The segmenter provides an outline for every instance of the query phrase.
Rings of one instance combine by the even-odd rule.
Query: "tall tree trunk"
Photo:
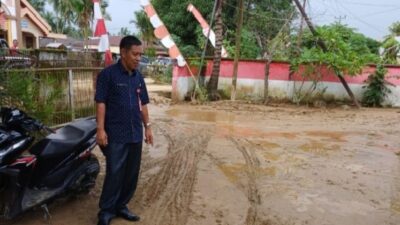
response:
[[[272,58],[269,54],[266,58],[265,65],[265,69],[264,86],[264,98],[263,100],[264,104],[268,104],[269,98],[269,83],[270,67],[272,60]]]
[[[239,57],[240,59],[241,36],[243,20],[243,10],[244,12],[243,6],[244,0],[239,0],[238,5],[238,9],[236,37],[236,45],[234,63],[234,70],[232,80],[231,100],[235,101],[236,97],[237,79],[238,71]]]
[[[216,40],[216,44],[214,52],[213,68],[212,73],[210,80],[208,84],[208,91],[210,100],[214,101],[220,99],[220,97],[217,90],[218,88],[218,82],[220,70],[221,56],[222,45],[223,37],[223,33],[222,12],[222,8],[223,0],[217,0],[218,2],[216,13],[216,23],[215,28]]]

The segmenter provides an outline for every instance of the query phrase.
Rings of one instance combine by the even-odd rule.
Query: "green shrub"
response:
[[[209,99],[208,93],[206,88],[205,87],[201,87],[197,86],[195,90],[195,92],[196,100],[201,103],[204,103],[208,101]]]
[[[363,97],[362,101],[365,106],[372,107],[381,107],[384,100],[387,95],[387,94],[391,93],[390,89],[387,86],[385,79],[385,74],[387,73],[387,69],[386,69],[381,65],[377,65],[376,70],[373,74],[372,73],[364,83],[368,84],[362,87],[366,89],[364,93],[363,92]]]
[[[50,74],[44,74],[40,76],[29,70],[10,70],[8,71],[2,71],[0,78],[1,82],[0,91],[0,105],[3,106],[16,107],[27,112],[32,116],[48,124],[52,119],[54,113],[56,100],[58,100],[61,96],[61,91],[57,86],[55,77]]]
[[[164,84],[171,84],[172,82],[172,66],[156,66],[161,70],[156,71],[152,71],[151,75],[150,75],[156,82]]]

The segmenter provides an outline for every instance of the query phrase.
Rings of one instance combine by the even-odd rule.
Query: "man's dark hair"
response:
[[[136,37],[132,35],[128,35],[128,36],[123,37],[120,43],[120,49],[129,49],[134,45],[138,46],[142,45],[142,42]]]

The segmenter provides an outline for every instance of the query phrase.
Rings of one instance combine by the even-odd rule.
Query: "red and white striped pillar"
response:
[[[99,37],[100,39],[98,46],[98,51],[101,52],[105,52],[105,65],[107,66],[111,64],[112,64],[112,55],[110,50],[109,37],[106,29],[105,22],[105,21],[102,15],[100,5],[100,0],[92,0],[94,5],[94,30],[95,28],[94,35],[95,37]]]
[[[154,31],[155,36],[157,37],[166,48],[168,48],[169,54],[170,57],[177,60],[178,66],[182,67],[186,65],[186,62],[184,58],[180,52],[179,49],[171,37],[166,27],[161,20],[149,0],[141,0],[141,4],[143,7],[151,23],[155,30]]]
[[[200,24],[202,28],[202,31],[205,37],[207,37],[208,36],[210,41],[213,46],[215,47],[216,40],[216,36],[214,32],[210,27],[209,25],[198,10],[191,4],[189,4],[187,8],[188,11],[191,12]],[[225,48],[222,46],[221,56],[225,58],[228,57],[228,54]],[[208,32],[210,32],[209,35],[208,34]]]

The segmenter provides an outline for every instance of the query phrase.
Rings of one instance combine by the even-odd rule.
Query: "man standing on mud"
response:
[[[95,100],[97,104],[96,116],[97,120],[97,130],[96,139],[106,159],[106,174],[99,204],[100,210],[98,217],[99,220],[98,225],[108,225],[113,217],[121,217],[130,221],[137,221],[141,218],[132,212],[127,208],[127,204],[133,196],[137,185],[140,167],[143,137],[143,124],[145,129],[145,142],[148,144],[153,144],[153,139],[147,106],[149,99],[145,83],[143,78],[137,69],[143,52],[143,50],[140,40],[133,36],[125,36],[120,43],[120,50],[121,58],[117,63],[102,70],[97,79],[96,88]]]

